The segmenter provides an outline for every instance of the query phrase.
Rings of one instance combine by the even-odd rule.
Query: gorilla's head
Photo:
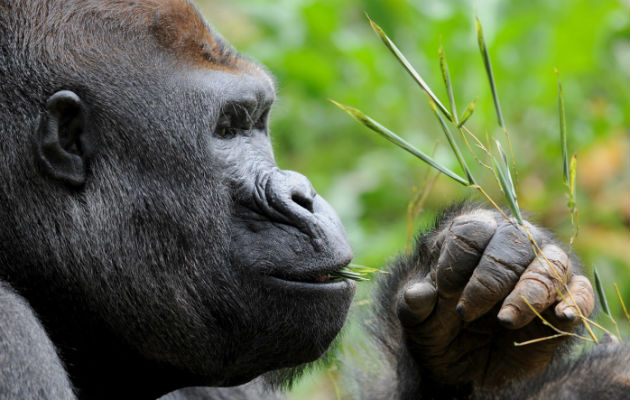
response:
[[[275,93],[274,82],[262,67],[236,54],[220,37],[211,31],[187,0],[139,1],[105,0],[0,0],[0,171],[3,180],[0,189],[0,276],[31,303],[59,350],[76,385],[87,388],[100,378],[117,375],[112,369],[136,369],[136,376],[151,375],[167,390],[179,385],[204,384],[226,385],[243,382],[268,370],[293,366],[319,358],[342,327],[354,292],[353,282],[330,280],[329,274],[346,265],[353,257],[337,215],[302,175],[276,167],[269,139],[268,120]]]

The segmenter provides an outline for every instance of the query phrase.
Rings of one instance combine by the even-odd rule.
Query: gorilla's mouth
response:
[[[277,276],[271,276],[277,279],[292,282],[304,283],[317,284],[323,284],[335,282],[342,281],[343,279],[336,277],[329,273],[328,273],[313,277],[295,278],[290,278],[282,276],[283,277]]]
[[[317,194],[307,202],[301,198],[276,199],[273,193],[269,194],[266,185],[263,193],[271,198],[258,201],[254,206],[241,201],[235,203],[230,245],[234,264],[243,266],[244,271],[258,271],[265,282],[274,287],[280,287],[292,290],[341,289],[356,287],[354,282],[350,282],[336,273],[351,262],[353,255],[338,217],[332,208]],[[282,189],[284,185],[292,182],[279,180],[276,184]],[[293,188],[289,194],[295,195]],[[274,175],[278,179],[283,177]]]
[[[333,287],[340,286],[347,286],[348,282],[354,284],[355,282],[340,276],[339,271],[349,264],[352,258],[351,254],[344,257],[335,257],[336,259],[323,260],[319,258],[309,260],[298,268],[284,268],[268,271],[266,275],[274,280],[284,282],[290,285]]]
[[[340,280],[333,277],[329,274],[325,274],[327,275],[322,275],[317,277],[314,279],[314,283],[326,283],[331,281],[332,280]]]
[[[268,275],[268,279],[287,286],[298,288],[318,287],[330,289],[334,289],[351,288],[357,284],[353,281],[333,275],[332,270],[327,272],[317,272],[317,274],[304,274],[304,276],[296,276],[292,275],[290,276],[282,274],[283,275],[278,274]]]

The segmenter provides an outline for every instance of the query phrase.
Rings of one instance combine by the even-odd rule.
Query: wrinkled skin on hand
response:
[[[535,256],[534,249],[523,228],[507,220],[498,212],[478,209],[456,217],[434,236],[431,251],[440,252],[436,262],[425,276],[414,276],[406,283],[398,298],[398,314],[409,344],[409,349],[426,376],[441,385],[472,384],[479,387],[496,387],[509,380],[541,371],[547,366],[557,348],[566,338],[553,339],[518,347],[513,344],[555,334],[552,329],[544,325],[527,304],[524,299],[558,329],[570,331],[582,322],[566,291],[567,287],[583,315],[589,316],[594,306],[594,295],[590,283],[584,276],[577,274],[567,254],[553,242],[551,235],[529,224],[528,229],[545,256]],[[558,289],[563,293],[564,299],[558,295]]]

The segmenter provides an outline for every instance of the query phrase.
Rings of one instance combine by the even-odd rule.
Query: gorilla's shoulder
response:
[[[4,398],[22,398],[29,393],[40,393],[44,391],[50,398],[61,399],[72,399],[74,396],[65,371],[52,343],[27,301],[4,283],[0,282],[0,355],[0,371],[1,383],[0,388]]]
[[[233,387],[217,388],[195,387],[188,388],[176,391],[160,398],[160,400],[241,400],[256,399],[279,400],[284,400],[287,398],[281,393],[273,390],[262,378],[258,378],[244,385]]]

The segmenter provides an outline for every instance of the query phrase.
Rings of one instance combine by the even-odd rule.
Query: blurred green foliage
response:
[[[458,110],[463,110],[470,101],[479,96],[475,112],[467,125],[482,138],[486,134],[504,139],[497,126],[492,100],[475,37],[474,16],[478,15],[483,25],[507,127],[510,131],[519,173],[519,203],[533,220],[553,230],[565,241],[571,236],[566,190],[563,184],[555,68],[559,69],[564,90],[569,150],[578,154],[577,197],[580,231],[574,246],[589,274],[596,265],[608,294],[612,312],[621,320],[620,309],[611,284],[618,283],[625,300],[630,306],[630,177],[629,152],[630,14],[623,0],[491,1],[343,0],[306,1],[294,0],[195,0],[208,20],[241,52],[265,64],[278,80],[279,98],[272,115],[272,137],[279,166],[303,172],[338,211],[352,243],[358,264],[379,267],[406,246],[406,206],[412,200],[414,187],[421,191],[427,166],[356,123],[327,100],[331,98],[359,108],[426,152],[431,152],[436,140],[440,140],[436,158],[460,172],[424,95],[370,29],[365,12],[386,30],[445,104],[447,100],[439,69],[438,49],[441,42],[447,54]],[[469,197],[480,200],[475,194],[441,176],[415,226],[428,225],[437,211],[451,202]],[[335,398],[329,372],[311,378],[297,391],[306,392],[305,398]],[[493,198],[500,199],[491,176],[468,157],[475,176],[485,176],[481,186],[494,189]],[[359,299],[366,296],[370,284],[363,284]]]

